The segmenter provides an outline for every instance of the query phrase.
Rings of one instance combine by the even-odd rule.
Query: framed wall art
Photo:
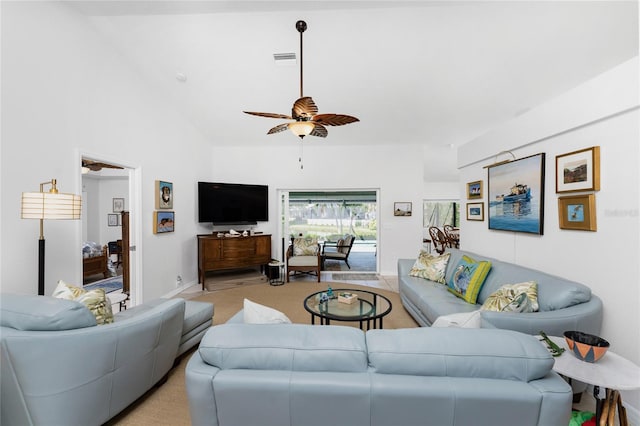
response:
[[[561,193],[577,191],[596,191],[600,189],[600,153],[599,146],[595,146],[588,148],[556,156],[556,193]]]
[[[394,202],[394,216],[411,216],[412,214],[412,203],[410,202]]]
[[[467,183],[467,199],[480,199],[483,197],[482,190],[482,182],[481,180],[479,181],[471,182]]]
[[[155,187],[156,209],[173,209],[173,183],[164,181],[158,180],[155,183]]]
[[[467,206],[467,220],[472,221],[484,221],[484,202],[478,202],[476,203],[467,203],[466,208]]]
[[[154,211],[153,232],[155,234],[174,232],[175,216],[175,212],[171,211]]]
[[[113,198],[112,201],[112,207],[113,213],[120,213],[125,210],[124,209],[124,198]]]
[[[559,227],[562,229],[593,231],[597,231],[596,218],[595,194],[585,194],[587,195],[566,196],[558,198]]]
[[[544,219],[544,186],[545,154],[541,153],[509,162],[494,165],[488,167],[489,229],[529,233],[542,235]]]
[[[118,218],[120,216],[117,214],[108,214],[108,226],[112,227],[120,225],[119,224]]]

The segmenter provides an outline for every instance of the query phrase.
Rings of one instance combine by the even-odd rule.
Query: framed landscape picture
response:
[[[489,221],[488,225],[489,229],[529,233],[543,235],[544,197],[544,183],[545,153],[535,155],[489,167],[488,172]]]
[[[479,202],[477,203],[467,203],[467,220],[474,221],[484,221],[484,202]]]
[[[597,231],[596,217],[595,194],[587,194],[585,195],[567,196],[558,198],[559,226],[562,229],[593,231]]]
[[[578,191],[598,191],[600,188],[600,155],[599,146],[595,146],[589,148],[556,156],[556,193],[560,193]]]
[[[480,199],[483,197],[482,190],[482,182],[481,180],[479,181],[471,182],[467,183],[467,199]]]
[[[412,214],[412,203],[410,202],[395,202],[394,205],[394,216],[411,216]]]

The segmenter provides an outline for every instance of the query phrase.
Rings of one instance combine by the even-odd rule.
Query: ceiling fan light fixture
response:
[[[292,133],[301,138],[303,138],[308,135],[312,132],[315,126],[314,122],[306,121],[297,121],[289,124],[288,126]]]

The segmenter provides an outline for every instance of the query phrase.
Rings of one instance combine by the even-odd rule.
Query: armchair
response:
[[[322,252],[322,265],[324,268],[324,263],[326,259],[344,261],[349,269],[351,269],[347,259],[349,255],[355,239],[356,238],[352,235],[347,234],[343,239],[341,239],[334,243],[332,242],[327,242],[323,245]]]
[[[317,275],[317,281],[320,282],[321,272],[321,257],[319,245],[316,239],[306,238],[292,238],[291,243],[287,249],[286,258],[286,262],[287,274],[286,281],[290,282],[290,272],[295,272],[313,274]]]

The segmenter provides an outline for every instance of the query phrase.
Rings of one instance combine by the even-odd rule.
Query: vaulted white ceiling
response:
[[[299,52],[299,36],[294,23],[302,18],[309,26],[304,35],[304,94],[313,97],[321,112],[351,114],[362,121],[342,127],[330,127],[328,137],[320,142],[336,146],[405,143],[425,144],[435,152],[464,144],[492,128],[588,80],[638,54],[638,5],[636,1],[309,1],[100,1],[72,2],[121,53],[159,95],[166,98],[215,145],[289,145],[295,136],[287,132],[266,136],[267,130],[284,121],[242,114],[243,110],[290,114],[292,104],[299,95],[299,65],[276,65],[273,53]],[[187,79],[180,82],[178,73]]]

